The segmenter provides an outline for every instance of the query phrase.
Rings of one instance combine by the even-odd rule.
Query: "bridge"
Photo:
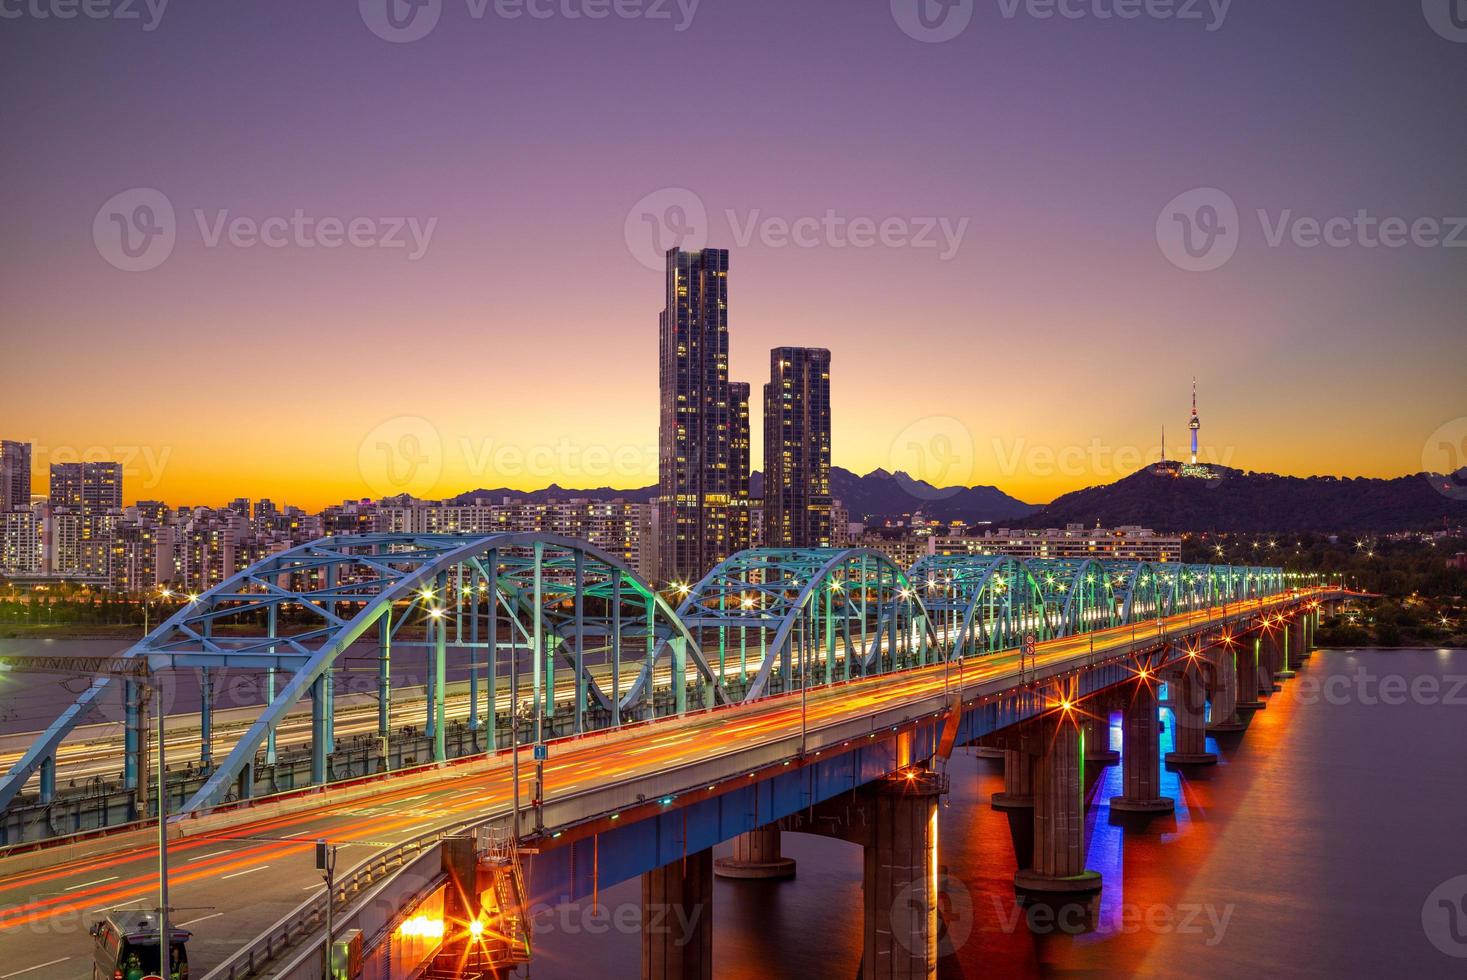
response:
[[[1124,712],[1126,793],[1112,808],[1159,812],[1158,698],[1165,692],[1178,723],[1175,765],[1207,764],[1206,730],[1237,730],[1309,648],[1319,610],[1344,594],[1275,568],[956,556],[927,558],[908,570],[867,549],[747,550],[667,596],[586,542],[537,534],[466,536],[384,534],[329,538],[273,556],[191,602],[133,647],[101,665],[87,690],[12,760],[0,790],[7,826],[76,830],[85,807],[56,788],[68,772],[120,761],[130,820],[8,848],[0,946],[18,966],[66,951],[46,975],[87,975],[85,920],[112,906],[148,907],[159,877],[150,832],[147,702],[164,703],[170,677],[204,675],[197,724],[170,718],[167,751],[188,750],[190,766],[168,776],[171,906],[224,912],[173,913],[193,933],[194,962],[223,976],[320,974],[325,911],[362,946],[362,976],[415,975],[447,957],[506,967],[533,947],[520,911],[531,901],[579,901],[640,874],[648,902],[685,911],[708,905],[715,843],[736,842],[718,872],[733,876],[782,875],[781,831],[824,832],[858,841],[888,873],[867,883],[865,964],[870,976],[931,975],[936,930],[930,823],[954,745],[1004,754],[1006,791],[994,804],[1033,811],[1031,833],[1018,836],[1019,888],[1034,893],[1094,890],[1076,818],[1085,759],[1107,762],[1110,710]],[[643,971],[650,976],[708,976],[711,917],[692,935],[647,937]],[[215,716],[213,674],[261,675],[263,703]],[[73,746],[90,710],[110,695],[126,707],[122,738]],[[312,863],[314,839],[336,842],[352,858],[328,898]],[[343,696],[342,716],[359,741],[341,745],[336,706],[341,676],[367,671],[371,690]],[[406,660],[424,671],[408,702],[393,680]],[[889,921],[898,894],[919,899],[903,922]],[[252,899],[243,910],[231,899],[246,882]],[[11,813],[45,816],[12,825]]]

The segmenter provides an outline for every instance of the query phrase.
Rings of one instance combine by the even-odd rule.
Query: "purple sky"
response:
[[[701,237],[730,249],[733,377],[762,384],[771,345],[808,344],[832,348],[836,462],[854,469],[903,468],[939,482],[994,483],[1030,501],[1119,476],[1157,453],[1161,425],[1180,450],[1193,374],[1201,381],[1204,457],[1288,473],[1396,474],[1452,464],[1441,444],[1467,448],[1467,242],[1368,248],[1352,225],[1338,247],[1314,246],[1295,218],[1447,219],[1467,212],[1467,43],[1436,32],[1419,3],[1234,0],[1223,16],[1201,3],[1197,20],[1099,18],[1116,0],[1071,4],[1084,17],[1039,19],[1026,4],[976,2],[968,28],[942,44],[904,34],[889,1],[701,0],[691,19],[671,0],[664,18],[569,19],[597,0],[555,0],[549,19],[473,16],[467,0],[443,0],[437,24],[422,40],[392,44],[371,32],[356,2],[174,2],[150,32],[141,21],[37,18],[59,0],[5,0],[0,24],[5,230],[0,239],[0,436],[35,441],[37,465],[78,455],[132,455],[127,496],[205,503],[243,494],[307,503],[400,490],[440,496],[477,486],[642,485],[655,480],[656,322],[662,291],[634,208],[651,195],[657,211],[692,200],[708,213]],[[1220,189],[1238,210],[1236,255],[1212,271],[1183,271],[1157,243],[1167,202],[1199,187]],[[145,272],[115,269],[108,214],[134,215],[136,187],[157,189],[175,212],[173,251]],[[405,247],[324,247],[290,233],[279,249],[210,231],[220,219],[290,217],[298,208],[310,222],[361,219],[363,241],[402,240]],[[780,222],[825,216],[889,223],[891,244],[856,249],[821,229],[807,248],[780,242]],[[935,249],[903,244],[927,218],[964,233]],[[418,468],[389,467],[381,446],[420,450]]]

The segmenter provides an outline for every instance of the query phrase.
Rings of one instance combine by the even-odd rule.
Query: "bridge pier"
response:
[[[1298,650],[1304,645],[1304,631],[1305,627],[1304,616],[1296,622],[1285,624],[1281,634],[1282,647],[1281,656],[1274,675],[1277,680],[1285,680],[1297,676],[1292,667],[1293,662],[1296,662]]]
[[[791,858],[784,857],[781,852],[781,833],[779,829],[766,827],[747,832],[734,838],[732,856],[716,859],[714,863],[714,875],[727,878],[758,879],[787,879],[795,876],[796,862]]]
[[[995,809],[1005,810],[1028,809],[1034,807],[1034,788],[1033,757],[1025,752],[1005,749],[1003,753],[1004,765],[1004,791],[992,795],[991,804]]]
[[[1261,642],[1257,673],[1258,693],[1260,700],[1269,697],[1280,688],[1274,680],[1275,672],[1279,669],[1281,641],[1286,625],[1273,630],[1265,629]]]
[[[1082,732],[1071,712],[1060,712],[1040,722],[1041,753],[1034,764],[1035,800],[1033,819],[1033,852],[1031,866],[1019,870],[1014,877],[1017,891],[1036,893],[1094,893],[1101,889],[1101,875],[1084,867],[1086,856]]]
[[[1096,763],[1102,766],[1111,765],[1120,761],[1120,753],[1111,748],[1111,734],[1109,712],[1108,707],[1097,714],[1086,714],[1082,722],[1085,752],[1083,760],[1087,763]]]
[[[713,861],[711,849],[703,849],[642,875],[642,975],[645,980],[712,980],[712,925]]]
[[[1211,696],[1210,715],[1206,730],[1210,734],[1220,734],[1240,732],[1246,728],[1246,724],[1237,710],[1237,679],[1236,652],[1226,644],[1221,644],[1207,656],[1213,668],[1211,675],[1212,682],[1209,692]]]
[[[938,908],[936,864],[937,832],[937,803],[945,788],[943,777],[931,772],[910,770],[879,781],[868,788],[870,835],[864,850],[864,911],[862,975],[865,980],[898,980],[936,977]]]
[[[1151,813],[1169,812],[1175,809],[1175,800],[1160,795],[1160,755],[1158,706],[1156,692],[1150,679],[1143,677],[1138,679],[1131,697],[1123,709],[1123,729],[1122,762],[1124,794],[1110,799],[1111,811]]]
[[[1235,654],[1237,700],[1235,706],[1237,711],[1251,713],[1266,707],[1259,698],[1259,660],[1261,644],[1261,638],[1255,638],[1250,646],[1246,641]]]
[[[1201,661],[1192,657],[1186,665],[1169,683],[1173,690],[1172,705],[1174,720],[1174,751],[1167,753],[1163,760],[1169,765],[1213,765],[1218,761],[1216,754],[1206,751],[1205,695],[1205,680]]]

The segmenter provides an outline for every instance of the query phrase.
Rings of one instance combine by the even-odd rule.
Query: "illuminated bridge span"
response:
[[[937,956],[932,818],[954,745],[982,745],[1005,755],[1005,805],[1033,810],[1032,835],[1015,842],[1022,890],[1096,890],[1100,881],[1084,869],[1083,764],[1107,762],[1110,713],[1124,714],[1125,793],[1111,809],[1159,811],[1158,701],[1164,691],[1176,723],[1175,765],[1208,763],[1205,734],[1238,730],[1307,652],[1320,609],[1345,595],[1275,569],[967,556],[927,558],[909,571],[868,550],[754,550],[735,555],[669,601],[617,561],[582,542],[527,533],[486,537],[382,535],[325,539],[273,557],[200,597],[123,655],[12,766],[4,787],[6,802],[39,770],[42,794],[54,794],[58,755],[87,710],[114,683],[129,689],[128,771],[146,774],[142,692],[177,670],[264,672],[270,697],[231,728],[215,730],[206,698],[198,729],[177,736],[212,761],[173,791],[172,904],[231,908],[228,919],[200,918],[191,947],[199,973],[308,977],[326,903],[310,854],[314,837],[354,846],[331,900],[337,932],[362,930],[369,976],[412,976],[445,957],[472,955],[503,964],[527,953],[527,903],[579,901],[640,874],[647,902],[679,907],[698,935],[643,937],[645,976],[708,977],[711,884],[713,844],[736,842],[720,874],[788,874],[778,846],[783,830],[831,834],[868,848],[867,867],[890,871],[866,882],[866,976],[932,976]],[[0,856],[0,957],[22,969],[61,954],[58,924],[97,909],[148,902],[157,887],[155,857],[128,826],[97,838]],[[329,676],[367,665],[376,696],[351,705],[350,721],[386,742],[402,738],[400,711],[422,720],[417,762],[381,752],[367,775],[332,781],[337,717]],[[279,793],[256,772],[285,765],[277,734],[300,721],[292,707],[309,700],[309,792]],[[422,701],[406,705],[389,681],[405,657],[428,668]],[[465,715],[469,742],[447,738],[451,702]],[[235,878],[248,873],[250,902],[241,908]]]
[[[690,705],[708,707],[1017,647],[1026,633],[1042,641],[1276,593],[1285,586],[1281,569],[1110,561],[1029,560],[989,556],[927,557],[906,573],[881,552],[863,549],[754,549],[727,558],[695,586],[680,588],[678,609],[616,559],[580,540],[519,533],[484,536],[384,534],[328,538],[274,555],[199,597],[118,658],[12,765],[0,786],[1,808],[39,771],[42,803],[53,797],[58,749],[110,686],[123,686],[129,721],[123,753],[125,788],[136,789],[146,747],[146,676],[185,668],[203,671],[205,691],[212,691],[212,671],[249,670],[265,673],[267,703],[216,766],[213,706],[206,695],[200,709],[200,756],[208,776],[181,807],[186,814],[256,793],[256,767],[277,765],[276,729],[303,699],[310,700],[310,784],[325,783],[335,735],[332,673],[350,661],[375,660],[377,736],[394,735],[391,677],[393,657],[416,652],[428,665],[422,730],[433,761],[446,761],[449,656],[468,661],[468,729],[492,732],[488,748],[509,744],[509,716],[519,715],[529,741],[684,714]]]

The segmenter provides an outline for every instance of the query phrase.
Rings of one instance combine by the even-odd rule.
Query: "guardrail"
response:
[[[204,976],[204,980],[237,980],[257,976],[281,956],[294,949],[305,939],[318,936],[325,927],[328,897],[323,884],[322,891],[313,895]],[[373,854],[345,873],[337,875],[330,900],[335,921],[340,922],[342,913],[371,886],[380,882],[421,855],[422,851],[485,821],[476,819],[428,832]]]

